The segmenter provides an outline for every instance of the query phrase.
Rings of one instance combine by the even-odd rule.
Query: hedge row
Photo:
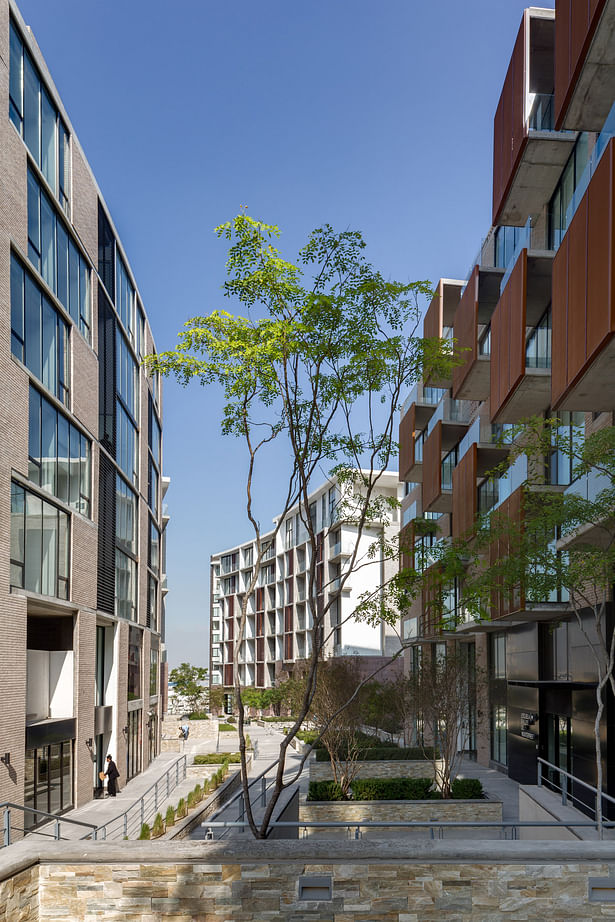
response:
[[[441,791],[432,790],[433,781],[429,778],[357,779],[352,782],[352,799],[357,801],[398,800],[416,800],[441,799]],[[310,781],[307,801],[341,801],[345,799],[340,786],[335,781]],[[484,795],[481,782],[477,779],[458,778],[451,784],[452,799],[482,799]]]
[[[239,763],[241,759],[240,753],[221,752],[217,753],[198,754],[194,756],[194,764],[219,764],[227,761],[231,763]]]
[[[437,758],[438,753],[431,749],[423,749],[419,747],[408,747],[404,748],[378,745],[374,745],[364,749],[360,754],[359,761],[395,761],[399,760],[416,761],[430,760],[435,757]],[[321,762],[325,762],[329,761],[329,756],[325,748],[316,748],[316,761]]]

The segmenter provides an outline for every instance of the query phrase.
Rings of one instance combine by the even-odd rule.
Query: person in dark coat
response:
[[[108,779],[108,796],[116,797],[117,791],[116,782],[120,775],[116,765],[110,754],[107,757],[107,769],[105,773]]]

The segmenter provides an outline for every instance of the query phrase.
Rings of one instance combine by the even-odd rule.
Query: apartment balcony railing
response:
[[[554,94],[529,94],[534,96],[533,102],[530,101],[530,110],[528,118],[528,127],[530,131],[555,131],[554,104]]]

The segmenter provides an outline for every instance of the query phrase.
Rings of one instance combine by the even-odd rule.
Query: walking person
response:
[[[120,775],[116,765],[111,756],[112,755],[107,755],[107,769],[105,773],[108,779],[108,783],[107,788],[109,796],[115,797],[117,793],[117,789],[116,782]]]

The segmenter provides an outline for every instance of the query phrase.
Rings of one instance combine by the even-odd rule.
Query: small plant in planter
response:
[[[203,791],[201,785],[197,783],[194,789],[194,795],[195,803],[199,803],[202,799],[203,795]]]
[[[187,814],[187,810],[185,798],[181,797],[179,801],[176,810],[176,815],[178,819],[184,818]]]
[[[141,830],[139,836],[139,840],[147,840],[151,839],[151,831],[150,826],[146,823],[142,823]]]
[[[175,823],[175,811],[173,807],[169,805],[166,811],[165,818],[165,824],[167,828],[172,827]]]
[[[194,791],[190,791],[187,796],[187,807],[189,811],[194,805],[195,803],[195,796]]]
[[[151,832],[152,838],[157,838],[163,835],[165,831],[164,821],[161,813],[160,812],[156,814]]]

